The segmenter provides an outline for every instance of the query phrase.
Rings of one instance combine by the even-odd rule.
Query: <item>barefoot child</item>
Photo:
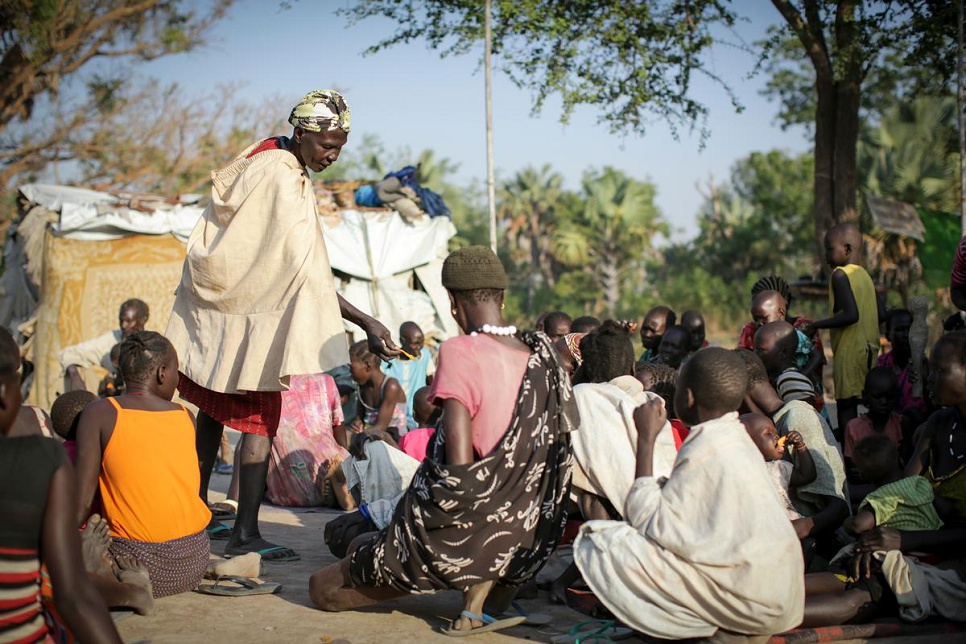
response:
[[[799,519],[803,516],[796,510],[789,495],[790,488],[795,488],[813,482],[817,475],[815,467],[803,438],[797,431],[790,431],[784,439],[779,438],[778,430],[769,418],[761,413],[743,414],[740,418],[748,433],[766,461],[766,466],[790,521]],[[783,459],[786,450],[785,445],[786,441],[793,448],[797,457],[795,463]]]
[[[79,641],[121,643],[105,604],[85,574],[74,513],[76,498],[72,468],[63,449],[56,440],[36,434],[16,437],[9,435],[22,403],[19,372],[21,362],[19,348],[5,329],[0,329],[0,517],[0,587],[4,588],[0,611],[0,642],[45,642],[50,640],[40,601],[41,559],[45,564],[55,589],[54,604],[60,618]]]
[[[856,224],[843,223],[832,227],[825,235],[826,260],[832,270],[829,286],[829,317],[813,322],[814,329],[830,329],[833,354],[833,376],[838,419],[837,438],[841,439],[849,421],[857,417],[859,402],[867,373],[874,363],[879,350],[879,315],[875,287],[868,273],[860,264],[862,248],[862,236]]]
[[[379,366],[379,360],[369,349],[367,341],[359,341],[350,346],[350,370],[353,380],[359,384],[359,409],[358,418],[351,428],[354,433],[387,434],[391,437],[393,447],[407,428],[406,395],[398,380],[385,375]]]
[[[208,564],[210,545],[204,530],[212,515],[199,496],[200,478],[195,441],[194,417],[183,407],[171,402],[178,380],[178,356],[167,339],[155,332],[136,332],[122,343],[119,369],[127,387],[125,395],[98,400],[85,408],[78,423],[78,479],[81,490],[78,523],[86,521],[95,491],[99,489],[105,518],[109,524],[111,537],[110,554],[116,558],[126,555],[132,556],[148,569],[155,598],[193,590],[202,578]]]

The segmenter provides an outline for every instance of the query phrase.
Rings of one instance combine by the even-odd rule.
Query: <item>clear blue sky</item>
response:
[[[275,0],[241,0],[213,31],[210,44],[194,53],[163,59],[137,68],[166,82],[177,81],[187,92],[200,94],[216,83],[242,81],[244,97],[255,101],[268,96],[285,96],[293,103],[309,90],[335,86],[343,89],[354,115],[349,146],[369,133],[379,136],[390,151],[407,147],[416,152],[428,148],[459,163],[458,182],[485,179],[484,80],[480,65],[482,43],[476,54],[444,59],[421,43],[397,47],[373,56],[362,56],[363,49],[393,32],[391,24],[377,19],[351,26],[333,12],[344,2],[300,0],[284,11]],[[585,169],[612,165],[639,179],[649,179],[657,185],[657,203],[681,240],[696,232],[695,216],[703,199],[694,186],[710,177],[727,180],[731,163],[752,151],[779,148],[794,152],[810,151],[811,143],[802,129],[783,132],[775,122],[777,106],[759,95],[764,76],[748,77],[755,63],[753,56],[728,46],[716,46],[711,55],[717,72],[732,86],[746,110],[736,115],[725,92],[710,81],[697,78],[694,95],[710,107],[710,135],[702,151],[697,133],[674,140],[667,125],[656,121],[644,137],[613,135],[595,121],[593,109],[578,109],[568,126],[561,125],[558,104],[551,102],[539,116],[531,116],[531,96],[497,73],[494,78],[495,165],[499,176],[508,176],[526,166],[548,163],[564,175],[566,187],[576,189]],[[763,37],[766,28],[780,18],[770,3],[739,3],[749,20],[738,28],[747,43]]]

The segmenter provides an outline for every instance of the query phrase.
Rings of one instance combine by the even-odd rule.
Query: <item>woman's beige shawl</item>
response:
[[[348,361],[346,339],[311,180],[292,153],[284,150],[268,150],[247,158],[258,142],[245,150],[226,167],[212,173],[211,201],[190,236],[181,281],[166,333],[179,354],[181,371],[196,383],[215,392],[278,391],[286,389],[289,375],[320,373]]]
[[[625,521],[590,521],[583,524],[574,546],[574,559],[586,582],[607,608],[624,623],[651,636],[668,639],[709,637],[719,629],[742,634],[772,634],[786,631],[801,623],[804,605],[804,572],[801,546],[772,485],[759,452],[734,412],[693,427],[683,444],[668,478],[640,477],[632,485],[623,508]]]

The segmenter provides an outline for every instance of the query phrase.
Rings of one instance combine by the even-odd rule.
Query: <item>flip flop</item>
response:
[[[242,551],[234,553],[225,552],[224,557],[228,559],[246,554],[250,552],[257,552],[262,558],[262,562],[267,562],[282,563],[299,561],[301,558],[299,554],[289,548],[282,546],[275,546],[253,551]],[[281,554],[273,558],[272,553],[281,553],[286,552],[291,553],[288,555]]]
[[[248,578],[233,576],[222,576],[217,578],[213,585],[203,585],[196,588],[197,592],[204,594],[223,596],[242,596],[272,594],[279,592],[283,586],[277,583],[260,583]],[[236,586],[222,585],[226,583],[232,583]]]
[[[632,637],[635,632],[631,629],[617,626],[613,620],[587,620],[576,625],[566,634],[555,636],[550,639],[551,644],[576,644],[618,641]]]
[[[215,503],[208,507],[214,520],[219,521],[231,521],[236,519],[236,513],[234,508],[230,505],[222,503]]]
[[[232,530],[228,527],[220,523],[219,522],[216,526],[204,529],[210,540],[227,540],[231,537]]]
[[[451,628],[443,628],[439,631],[445,635],[452,637],[464,637],[483,633],[496,631],[520,625],[526,621],[525,617],[521,616],[502,619],[497,619],[486,614],[477,615],[469,611],[463,610],[461,615],[473,621],[483,622],[483,626],[477,627],[467,630],[455,630]]]
[[[523,625],[537,627],[541,627],[549,625],[553,620],[553,616],[545,613],[528,613],[517,601],[511,601],[510,607],[520,616],[527,618]]]

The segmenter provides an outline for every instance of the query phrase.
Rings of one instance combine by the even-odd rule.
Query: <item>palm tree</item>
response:
[[[608,166],[601,173],[588,173],[583,180],[584,207],[579,221],[563,226],[554,234],[552,248],[557,260],[572,266],[584,266],[597,278],[603,290],[604,309],[610,317],[615,315],[621,292],[621,284],[626,273],[634,268],[642,271],[645,258],[653,253],[652,239],[657,233],[668,234],[669,229],[654,201],[656,191],[652,183],[637,181]]]
[[[556,280],[551,252],[551,239],[557,223],[563,179],[559,173],[552,172],[549,163],[538,169],[528,166],[502,185],[500,192],[500,217],[504,224],[507,243],[513,262],[526,264],[527,301],[526,306],[528,313],[533,313],[534,299],[538,286],[545,284],[552,288]]]
[[[930,210],[952,212],[958,208],[958,157],[956,153],[955,102],[953,98],[920,97],[908,105],[896,105],[885,112],[878,126],[865,135],[859,145],[859,161],[860,183],[865,194],[894,199]]]

